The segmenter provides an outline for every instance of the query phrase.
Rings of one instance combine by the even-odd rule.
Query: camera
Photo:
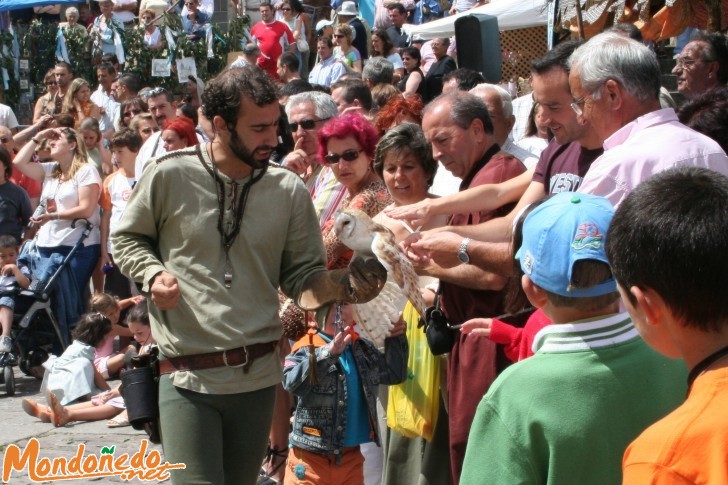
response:
[[[33,228],[35,224],[32,219],[36,219],[46,213],[47,209],[47,202],[48,201],[44,200],[39,203],[39,204],[35,210],[31,217],[31,219],[28,224],[28,228]]]

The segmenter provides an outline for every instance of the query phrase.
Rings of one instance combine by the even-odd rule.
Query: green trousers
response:
[[[172,471],[172,484],[193,484],[236,485],[255,484],[264,456],[271,424],[275,395],[275,386],[251,392],[234,394],[205,394],[174,387],[167,374],[160,379],[159,394],[162,439],[166,462],[172,463],[185,463],[186,469]]]

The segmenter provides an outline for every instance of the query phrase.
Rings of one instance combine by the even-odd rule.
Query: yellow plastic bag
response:
[[[419,315],[409,302],[403,313],[403,318],[407,324],[406,332],[409,345],[408,368],[408,377],[402,384],[390,386],[387,410],[387,426],[409,438],[423,437],[429,441],[433,436],[439,409],[440,359],[431,353],[423,329],[418,327]]]

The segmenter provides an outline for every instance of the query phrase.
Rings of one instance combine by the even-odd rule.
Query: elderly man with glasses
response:
[[[672,72],[677,75],[678,91],[688,98],[693,98],[717,86],[725,86],[728,81],[728,39],[721,33],[700,34],[687,44],[682,51]]]
[[[569,79],[573,101],[571,106],[581,120],[588,121],[602,141],[605,151],[590,167],[578,191],[607,197],[616,208],[638,184],[655,174],[675,166],[698,166],[728,174],[728,157],[715,141],[688,128],[679,122],[675,111],[671,108],[661,109],[658,96],[660,87],[660,67],[654,54],[642,44],[614,33],[603,33],[593,38],[574,52],[570,59],[571,69]]]

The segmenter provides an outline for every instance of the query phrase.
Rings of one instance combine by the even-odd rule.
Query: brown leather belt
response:
[[[200,370],[224,366],[237,368],[242,367],[244,372],[247,373],[254,360],[274,351],[279,341],[274,342],[260,343],[238,348],[217,352],[174,357],[159,361],[159,368],[160,374],[169,374],[178,371],[183,371]]]

